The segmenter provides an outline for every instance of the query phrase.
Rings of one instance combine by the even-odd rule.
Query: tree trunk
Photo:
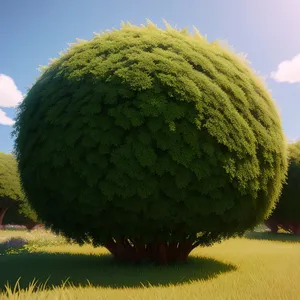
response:
[[[186,241],[187,242],[172,243],[168,243],[164,241],[156,241],[151,243],[145,244],[125,238],[121,238],[114,240],[108,241],[104,246],[109,250],[114,257],[116,259],[123,262],[139,263],[143,261],[148,261],[153,262],[160,265],[164,265],[177,262],[187,263],[188,255],[193,250],[192,242]]]
[[[293,227],[291,223],[287,221],[282,221],[278,226],[284,230],[291,233],[293,232]]]
[[[0,208],[0,230],[2,227],[2,225],[4,217],[5,214],[8,209],[9,208]]]
[[[270,219],[266,221],[265,220],[265,225],[269,228],[272,233],[277,233],[279,229],[278,226],[277,222],[274,220],[270,220]]]
[[[293,234],[300,235],[300,223],[295,223],[292,225],[293,231],[292,229]]]
[[[28,228],[26,229],[30,231],[31,230],[35,228],[35,226],[39,223],[37,223],[33,221],[31,222],[29,222],[25,224],[25,227]]]
[[[299,227],[295,229],[293,233],[297,235],[300,235],[300,226],[297,226]]]

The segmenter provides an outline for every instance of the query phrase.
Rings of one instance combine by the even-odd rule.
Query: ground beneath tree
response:
[[[300,268],[296,267],[300,264],[300,237],[281,232],[274,234],[267,232],[262,228],[259,232],[249,233],[246,238],[229,240],[221,244],[217,244],[212,247],[194,249],[188,259],[188,264],[183,264],[158,267],[152,264],[118,264],[104,248],[94,248],[89,245],[80,246],[67,243],[62,237],[55,236],[43,230],[26,231],[6,230],[0,232],[0,243],[11,237],[24,237],[30,242],[27,246],[29,253],[11,254],[4,254],[0,248],[0,267],[6,272],[0,272],[0,288],[3,289],[7,281],[12,285],[21,277],[20,286],[24,288],[35,278],[42,283],[48,279],[48,286],[55,288],[45,292],[40,292],[28,296],[30,292],[24,292],[18,299],[24,299],[39,300],[59,298],[72,299],[103,299],[111,300],[120,299],[136,300],[141,299],[176,300],[189,299],[193,300],[204,299],[262,300],[269,299],[299,299]],[[60,288],[62,281],[68,279],[75,287]],[[0,296],[0,300],[6,300],[6,296]],[[88,287],[87,278],[93,287]]]

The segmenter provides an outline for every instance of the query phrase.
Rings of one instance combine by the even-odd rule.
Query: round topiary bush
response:
[[[191,250],[199,245],[208,245],[243,232],[261,222],[268,216],[280,192],[286,169],[285,142],[279,117],[271,97],[253,72],[243,60],[217,43],[210,43],[196,32],[193,36],[185,31],[178,31],[167,26],[166,30],[159,29],[149,22],[147,26],[137,27],[127,24],[122,29],[104,33],[89,41],[80,41],[47,67],[28,93],[20,107],[15,127],[16,141],[15,148],[24,188],[30,202],[41,218],[56,232],[82,243],[91,239],[95,245],[103,245],[118,259],[128,261],[152,260],[161,263],[186,260]]]
[[[289,163],[287,182],[283,187],[281,197],[280,195],[279,201],[275,209],[269,219],[265,223],[271,230],[273,232],[277,232],[280,228],[295,234],[300,234],[300,197],[299,199],[300,191],[300,141],[289,145],[288,149]]]

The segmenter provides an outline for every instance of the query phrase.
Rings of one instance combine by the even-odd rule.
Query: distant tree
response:
[[[121,29],[99,35],[90,41],[80,41],[47,67],[29,91],[19,108],[15,129],[15,150],[26,195],[39,216],[56,232],[81,243],[92,239],[95,246],[103,245],[119,260],[138,262],[147,259],[162,264],[177,261],[186,261],[189,253],[198,245],[207,246],[226,238],[240,234],[262,222],[270,213],[279,195],[286,172],[286,146],[280,119],[270,95],[245,61],[216,42],[210,43],[197,32],[192,37],[186,30],[178,31],[167,25],[167,30],[161,30],[149,22],[147,26],[139,28],[126,23]]]
[[[29,204],[26,200],[22,192],[17,165],[17,163],[13,155],[9,154],[0,153],[0,228],[4,224],[10,223],[24,225],[37,221],[37,217],[35,213],[31,208]]]
[[[2,225],[3,219],[5,214],[10,207],[14,205],[17,201],[21,201],[23,199],[23,195],[21,189],[18,171],[17,168],[17,164],[15,158],[10,154],[5,154],[0,152],[0,226]]]
[[[288,176],[287,181],[283,188],[279,201],[274,211],[270,217],[265,223],[271,230],[273,232],[277,232],[280,228],[295,234],[300,234],[300,141],[289,145],[289,161]]]
[[[37,225],[41,223],[38,219],[36,214],[32,209],[28,203],[28,201],[24,200],[26,201],[19,201],[12,205],[6,213],[3,220],[3,225],[21,225],[25,226],[28,230],[34,229]]]

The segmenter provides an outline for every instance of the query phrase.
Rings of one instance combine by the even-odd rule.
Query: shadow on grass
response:
[[[253,231],[253,232],[246,233],[244,237],[248,239],[263,240],[274,241],[278,241],[292,243],[300,243],[300,235],[296,235],[288,233],[283,233],[281,232],[277,233],[273,233],[269,231]]]
[[[49,277],[47,285],[53,287],[60,286],[62,282],[68,279],[68,283],[77,286],[79,285],[84,286],[88,285],[88,281],[94,286],[111,287],[115,288],[163,285],[188,283],[194,280],[207,280],[224,273],[236,270],[235,266],[217,261],[211,258],[190,257],[188,264],[183,265],[157,266],[146,264],[137,265],[117,264],[110,255],[59,254],[47,253],[22,253],[13,255],[5,254],[0,256],[0,264],[1,268],[0,277],[0,290],[4,288],[5,284],[9,283],[13,287],[20,276],[20,282],[21,288],[27,287],[34,278],[38,280],[38,284],[45,283]]]

